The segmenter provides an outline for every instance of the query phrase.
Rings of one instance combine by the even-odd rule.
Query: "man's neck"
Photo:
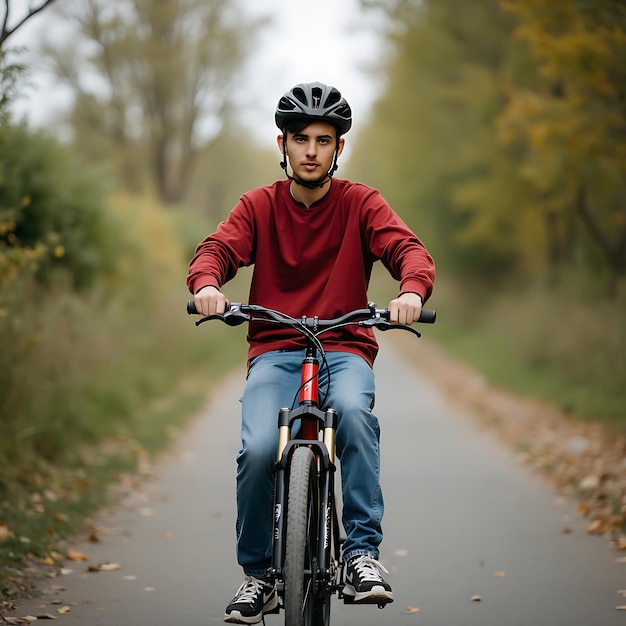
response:
[[[329,176],[321,188],[310,189],[292,181],[290,185],[291,196],[297,201],[305,205],[307,208],[324,197],[330,189],[332,180]]]

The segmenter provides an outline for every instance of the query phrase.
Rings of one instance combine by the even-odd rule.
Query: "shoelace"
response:
[[[243,603],[254,604],[256,597],[261,591],[263,583],[256,578],[250,576],[246,576],[245,580],[236,593],[237,603]]]
[[[388,570],[378,561],[368,556],[364,556],[357,559],[353,566],[358,573],[360,578],[364,581],[382,581],[382,573],[389,574]]]

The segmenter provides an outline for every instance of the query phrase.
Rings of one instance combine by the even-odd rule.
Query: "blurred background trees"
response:
[[[403,28],[394,32],[396,55],[389,65],[387,87],[376,105],[370,133],[384,145],[382,161],[366,149],[371,135],[363,133],[351,165],[385,188],[409,220],[418,218],[422,230],[435,248],[440,265],[475,281],[487,276],[490,285],[546,277],[554,284],[569,269],[576,267],[590,297],[598,286],[615,295],[626,271],[626,67],[626,7],[622,2],[573,0],[503,2],[484,0],[468,5],[455,0],[422,3],[400,2],[387,4],[392,15],[403,14]]]
[[[73,91],[73,109],[68,113],[67,123],[76,149],[91,159],[104,160],[116,155],[115,172],[126,187],[134,191],[155,190],[160,200],[169,205],[183,201],[199,150],[220,131],[224,116],[232,102],[232,87],[259,24],[249,21],[226,0],[196,0],[156,2],[152,0],[130,0],[114,3],[102,0],[81,0],[62,4],[63,16],[75,25],[76,36],[62,45],[48,44],[43,51],[53,63],[55,75]]]
[[[0,53],[0,426],[0,478],[24,459],[59,459],[71,449],[72,436],[92,438],[129,426],[132,413],[156,393],[166,394],[200,362],[211,362],[182,312],[186,266],[195,244],[225,216],[243,191],[282,177],[275,147],[262,144],[243,123],[235,89],[259,33],[269,25],[226,0],[85,0],[54,3],[44,9],[72,35],[47,40],[38,54],[69,95],[68,105],[45,133],[11,117],[11,104],[27,80],[25,59],[11,44],[15,28],[5,18]],[[350,157],[339,172],[377,187],[433,251],[439,270],[438,285],[431,305],[439,309],[439,323],[429,334],[478,366],[493,380],[562,404],[579,417],[609,417],[623,426],[626,332],[626,5],[618,0],[384,0],[362,0],[363,11],[378,11],[384,45],[376,76],[381,85],[368,120],[348,135]]]
[[[626,74],[626,4],[616,0],[481,0],[470,4],[455,0],[426,1],[392,0],[365,4],[385,7],[393,50],[386,67],[386,84],[375,104],[370,126],[356,138],[349,172],[381,188],[394,206],[426,241],[437,261],[440,280],[434,297],[441,312],[435,334],[454,351],[480,365],[493,380],[526,392],[543,394],[580,416],[611,416],[624,427],[624,396],[626,332]]]

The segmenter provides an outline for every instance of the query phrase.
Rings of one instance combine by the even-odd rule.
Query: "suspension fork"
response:
[[[300,446],[309,446],[317,458],[319,482],[320,503],[320,518],[318,526],[319,545],[318,550],[318,569],[326,573],[330,571],[331,558],[330,551],[332,539],[332,509],[334,505],[335,447],[335,437],[337,426],[337,415],[335,409],[328,409],[324,412],[315,406],[303,405],[294,410],[284,408],[279,411],[279,446],[275,470],[274,515],[272,573],[280,577],[284,558],[285,540],[284,524],[286,519],[287,499],[287,485],[290,460],[294,449]],[[299,439],[291,439],[291,427],[297,419],[311,421],[323,425],[323,440],[319,441],[318,431],[314,440]]]
[[[333,509],[335,505],[335,499],[334,495],[336,466],[335,461],[335,436],[338,423],[337,414],[334,409],[327,409],[325,416],[323,439],[323,443],[328,455],[326,463],[320,464],[320,514],[318,534],[319,539],[318,550],[318,567],[325,577],[330,578],[333,556],[331,551],[332,547],[333,523]]]

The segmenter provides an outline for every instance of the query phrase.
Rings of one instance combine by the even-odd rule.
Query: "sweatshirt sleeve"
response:
[[[194,294],[205,286],[213,286],[219,289],[228,281],[234,277],[240,267],[247,266],[253,262],[254,252],[255,226],[251,206],[242,198],[233,209],[226,220],[220,223],[214,233],[206,237],[197,247],[190,263],[187,284],[190,292]]]
[[[424,304],[432,293],[435,275],[435,265],[433,259],[421,241],[392,209],[379,192],[373,190],[366,197],[362,206],[362,215],[364,230],[371,254],[382,262],[395,280],[399,281],[399,293],[412,292],[419,294]]]

